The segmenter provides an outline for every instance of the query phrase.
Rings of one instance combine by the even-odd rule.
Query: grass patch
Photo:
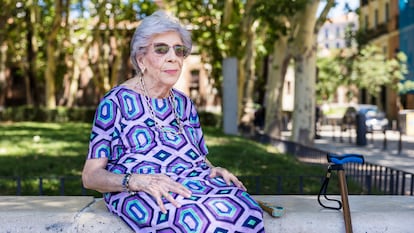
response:
[[[87,153],[91,126],[91,123],[53,123],[20,122],[16,123],[0,123],[0,195],[59,195],[63,193],[67,195],[89,195],[102,196],[98,193],[87,189],[86,193],[82,193],[80,176]],[[264,145],[241,137],[224,135],[221,129],[210,127],[204,127],[205,137],[209,150],[208,158],[214,165],[224,167],[236,174],[245,184],[252,194],[317,194],[321,185],[321,181],[326,171],[325,167],[300,163],[294,157],[284,154],[278,153],[275,148],[269,145]],[[350,184],[350,193],[357,193],[362,192],[358,186]],[[333,193],[339,193],[337,189],[337,183],[333,177],[331,186]],[[40,186],[44,193],[39,193]],[[16,191],[20,187],[20,194]]]

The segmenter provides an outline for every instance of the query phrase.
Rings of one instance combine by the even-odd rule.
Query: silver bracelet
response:
[[[134,195],[138,192],[132,191],[129,189],[129,182],[132,175],[131,173],[126,173],[124,177],[122,183],[123,191],[127,192],[131,195]]]
[[[122,187],[123,191],[127,191],[129,190],[128,185],[129,187],[129,180],[131,176],[131,175],[132,174],[129,173],[125,174],[125,175],[122,182]]]

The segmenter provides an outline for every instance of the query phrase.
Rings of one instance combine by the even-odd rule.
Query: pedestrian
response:
[[[257,202],[248,194],[242,182],[227,169],[212,165],[206,157],[208,153],[196,108],[188,96],[173,87],[180,75],[184,59],[190,54],[192,43],[190,34],[177,19],[160,10],[143,19],[135,31],[131,43],[131,61],[136,72],[135,76],[110,90],[102,99],[97,108],[92,128],[88,153],[82,174],[83,185],[87,188],[102,192],[107,209],[117,215],[136,232],[264,232],[263,213]]]

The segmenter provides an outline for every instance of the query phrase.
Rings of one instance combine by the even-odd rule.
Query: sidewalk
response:
[[[401,135],[401,151],[399,148],[400,135],[398,131],[386,131],[386,141],[384,142],[384,132],[375,132],[372,134],[367,134],[367,144],[364,146],[360,146],[356,144],[356,131],[350,131],[340,132],[339,128],[333,129],[333,126],[323,126],[318,133],[321,138],[319,139],[315,139],[315,147],[320,149],[338,154],[353,153],[360,154],[364,156],[365,161],[372,163],[408,172],[414,174],[414,136]],[[342,135],[342,142],[341,139],[341,133]]]

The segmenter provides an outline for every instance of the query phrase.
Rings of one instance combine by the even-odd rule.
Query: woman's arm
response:
[[[161,198],[164,197],[175,206],[178,208],[182,205],[174,199],[170,193],[171,192],[176,193],[187,198],[191,198],[191,191],[181,184],[173,180],[169,177],[163,174],[131,174],[128,184],[128,191],[134,192],[141,191],[145,192],[154,197],[161,210],[165,214],[167,211]],[[89,189],[93,189],[103,193],[108,192],[117,192],[126,191],[123,185],[124,179],[126,174],[115,174],[110,172],[105,169],[107,162],[107,158],[101,158],[99,159],[88,159],[85,164],[82,174],[83,186]]]
[[[240,188],[245,191],[247,190],[246,188],[240,180],[233,174],[226,169],[221,167],[217,167],[213,166],[211,162],[206,158],[205,161],[207,165],[211,168],[210,177],[212,178],[217,177],[221,177],[223,178],[227,185],[231,185],[232,182],[236,187]]]
[[[111,192],[120,192],[124,190],[122,184],[125,174],[117,174],[109,172],[105,168],[107,164],[107,158],[99,158],[97,159],[87,159],[84,166],[82,174],[82,178],[83,184],[85,188],[92,189],[98,191],[102,193]]]

